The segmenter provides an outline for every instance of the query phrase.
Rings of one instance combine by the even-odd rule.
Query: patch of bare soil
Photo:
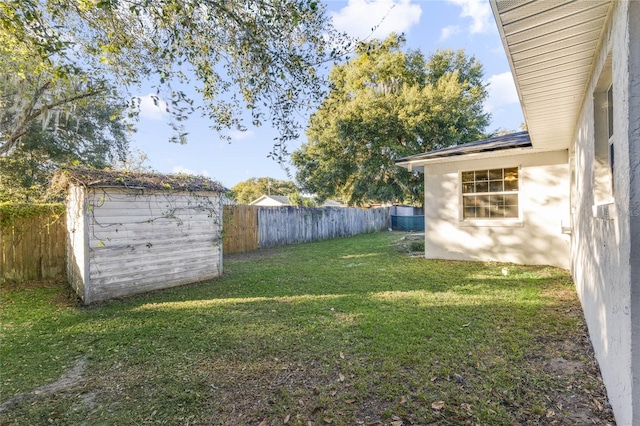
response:
[[[580,325],[573,335],[567,336],[549,335],[539,338],[538,347],[528,357],[533,360],[533,367],[545,374],[555,378],[557,384],[547,397],[551,403],[541,420],[541,424],[556,425],[614,425],[615,421],[612,410],[607,398],[606,391],[589,337],[579,302],[570,288],[560,290],[556,289],[552,292],[548,292],[547,296],[558,302],[549,309],[559,315],[563,315],[577,321]]]
[[[576,339],[572,341],[551,341],[544,342],[545,351],[539,355],[533,367],[554,378],[557,384],[547,397],[551,405],[544,414],[542,424],[557,425],[614,425],[615,421],[612,412],[588,336],[585,331],[579,336],[572,336]]]
[[[82,384],[84,379],[83,376],[85,369],[86,361],[83,359],[79,359],[71,369],[67,371],[55,382],[35,388],[32,392],[28,393],[19,394],[0,404],[0,413],[19,403],[29,402],[31,401],[35,402],[40,398],[46,397],[55,393],[72,389]]]

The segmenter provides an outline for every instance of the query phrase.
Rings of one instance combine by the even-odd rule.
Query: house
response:
[[[252,202],[248,205],[263,206],[275,207],[286,206],[291,206],[293,205],[287,196],[271,195],[263,195]],[[346,207],[345,205],[337,201],[331,200],[326,200],[318,207]],[[310,197],[305,199],[311,199]]]
[[[334,200],[326,200],[319,206],[322,207],[326,207],[343,208],[347,207],[346,205],[338,201]]]
[[[288,206],[292,205],[287,196],[273,195],[263,195],[252,202],[248,205],[263,206]]]
[[[56,179],[66,187],[67,255],[67,276],[70,284],[85,304],[211,279],[222,275],[222,186],[206,178],[186,175],[168,175],[145,173],[130,173],[89,169],[68,169],[59,173]]]
[[[425,173],[425,204],[435,207],[425,217],[425,256],[431,258],[493,260],[523,263],[545,263],[570,268],[582,306],[590,336],[618,425],[640,425],[640,1],[544,1],[490,0],[510,64],[529,131],[399,159],[397,165]]]
[[[429,258],[460,260],[496,261],[569,267],[569,236],[563,234],[561,221],[564,213],[569,211],[569,171],[567,150],[539,151],[533,148],[528,132],[521,132],[407,157],[397,163],[424,172],[425,186],[425,228],[425,255]]]

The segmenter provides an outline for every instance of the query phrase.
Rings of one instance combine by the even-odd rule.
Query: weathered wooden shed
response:
[[[67,255],[67,273],[69,282],[85,304],[211,279],[222,275],[222,210],[221,195],[224,189],[219,183],[203,177],[81,169],[68,169],[58,173],[58,180],[67,187],[66,212],[68,238]]]

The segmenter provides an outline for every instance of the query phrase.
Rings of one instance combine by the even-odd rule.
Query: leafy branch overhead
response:
[[[299,170],[297,179],[303,190],[317,194],[322,198],[337,197],[350,204],[373,202],[406,201],[420,204],[423,198],[423,177],[396,166],[394,161],[402,157],[480,139],[490,117],[483,109],[483,101],[488,97],[481,64],[473,57],[467,57],[464,51],[436,51],[426,59],[420,51],[403,51],[404,38],[393,34],[385,40],[360,43],[356,49],[357,56],[344,64],[334,67],[329,77],[331,90],[319,109],[311,116],[307,131],[308,142],[292,154],[292,162]]]
[[[308,108],[323,97],[323,84],[317,68],[342,54],[337,46],[347,46],[346,40],[333,29],[323,5],[311,0],[248,0],[236,1],[186,0],[143,1],[121,0],[90,1],[80,0],[7,0],[0,5],[0,63],[2,70],[0,93],[3,108],[0,131],[0,155],[11,154],[30,122],[47,119],[53,114],[72,113],[76,105],[100,97],[127,99],[130,107],[136,107],[136,91],[142,82],[152,81],[158,96],[167,101],[175,142],[184,142],[186,135],[183,124],[188,115],[196,111],[211,119],[212,128],[220,132],[226,129],[244,129],[247,125],[242,116],[249,110],[251,124],[259,125],[268,120],[281,132],[271,153],[278,158],[285,156],[287,141],[296,138],[301,127],[295,118],[295,111]],[[179,88],[187,82],[196,92],[186,93]],[[9,98],[7,88],[14,88],[13,103]]]

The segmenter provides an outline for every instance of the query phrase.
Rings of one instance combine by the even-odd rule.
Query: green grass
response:
[[[234,256],[225,261],[225,276],[217,280],[90,307],[79,307],[65,284],[39,284],[2,288],[0,371],[0,424],[284,424],[388,424],[532,424],[570,416],[569,399],[589,401],[604,394],[588,351],[580,309],[568,273],[556,268],[464,262],[430,261],[409,256],[399,248],[399,233],[381,233],[256,252],[253,256]],[[561,358],[581,368],[565,371],[549,370],[549,360]],[[442,410],[431,407],[436,401],[445,401]]]

